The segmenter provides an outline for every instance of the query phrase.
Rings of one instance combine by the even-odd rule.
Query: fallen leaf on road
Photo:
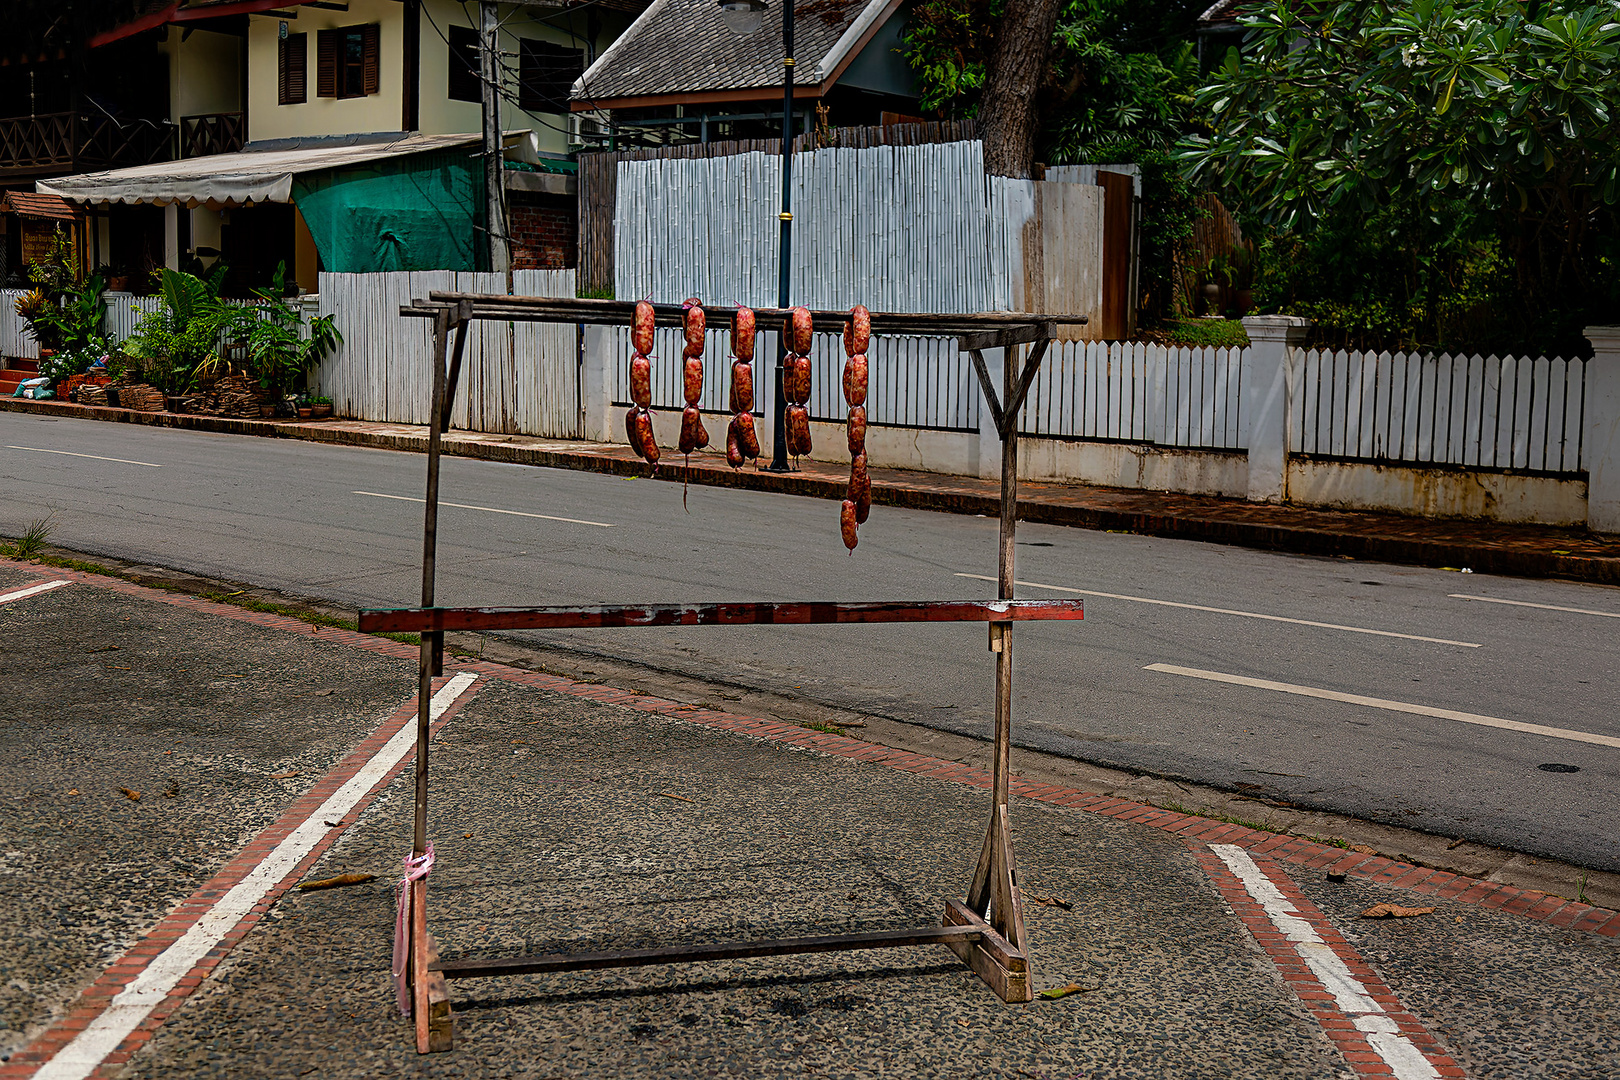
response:
[[[1379,855],[1377,849],[1370,846],[1357,844],[1358,845],[1351,845],[1349,850],[1366,855]]]
[[[80,794],[79,790],[75,788],[76,789],[70,789],[66,794],[70,796],[75,796]]]
[[[1447,850],[1452,850],[1463,844],[1466,840],[1460,837],[1455,839],[1447,845]]]
[[[659,795],[673,799],[695,803],[696,800],[680,795],[670,793],[660,792]]]
[[[1405,918],[1431,914],[1435,911],[1435,907],[1408,908],[1386,903],[1381,903],[1362,912],[1360,917],[1367,918]]]
[[[141,792],[130,789],[126,787],[120,787],[119,790],[122,794],[132,801],[139,801],[141,797]]]
[[[473,838],[473,833],[469,832],[464,834],[464,838]]]
[[[330,878],[299,883],[297,887],[300,891],[310,891],[341,887],[365,883],[374,880],[377,875],[360,873],[349,873]]]
[[[274,774],[269,774],[268,779],[284,779],[296,777],[299,772],[293,771]]]
[[[1066,910],[1072,910],[1073,904],[1069,901],[1053,896],[1043,896],[1031,894],[1029,898],[1033,903],[1050,906],[1054,906]]]
[[[1049,989],[1041,992],[1041,997],[1050,1000],[1056,1000],[1077,993],[1089,992],[1099,988],[1094,986],[1089,987],[1074,983],[1065,986]]]

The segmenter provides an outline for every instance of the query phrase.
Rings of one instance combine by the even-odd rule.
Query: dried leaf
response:
[[[69,796],[76,796],[80,794],[78,789],[74,788],[69,790],[66,794]]]
[[[1072,910],[1072,902],[1053,896],[1042,896],[1030,893],[1029,899],[1032,903],[1057,907],[1063,910]]]
[[[286,779],[295,777],[300,774],[296,771],[290,771],[276,774],[270,774],[267,778],[277,780],[282,779]]]
[[[1459,837],[1450,842],[1447,846],[1447,850],[1452,850],[1465,843],[1465,838]]]
[[[347,873],[336,877],[299,883],[297,887],[300,891],[310,891],[341,887],[365,883],[374,880],[377,875],[362,873]]]
[[[1050,1000],[1057,1000],[1072,994],[1090,992],[1099,988],[1095,986],[1085,986],[1075,983],[1071,983],[1064,986],[1050,989],[1041,992],[1041,997]]]
[[[126,787],[120,787],[119,791],[131,801],[139,801],[141,797],[141,792],[130,789]]]
[[[1408,908],[1386,903],[1381,903],[1362,912],[1360,917],[1367,918],[1405,918],[1431,914],[1435,911],[1435,907]]]
[[[1379,855],[1377,849],[1367,845],[1358,844],[1356,845],[1351,845],[1349,850],[1366,855]]]

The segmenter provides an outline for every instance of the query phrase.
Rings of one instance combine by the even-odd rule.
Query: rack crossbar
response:
[[[940,944],[945,945],[982,941],[985,932],[974,927],[953,925],[826,936],[663,947],[650,949],[590,953],[440,961],[429,965],[429,970],[441,973],[445,979],[535,974],[679,963]]]
[[[1083,600],[1037,600],[874,602],[764,602],[622,606],[547,606],[529,607],[376,609],[360,611],[358,628],[365,633],[414,633],[474,630],[560,629],[721,625],[794,625],[834,623],[1002,622],[1083,619]]]

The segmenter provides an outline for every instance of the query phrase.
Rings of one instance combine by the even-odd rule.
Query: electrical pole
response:
[[[500,119],[498,21],[497,5],[491,0],[480,0],[479,56],[482,110],[482,143],[485,168],[487,233],[489,241],[489,270],[505,275],[510,269],[504,189],[503,133]]]

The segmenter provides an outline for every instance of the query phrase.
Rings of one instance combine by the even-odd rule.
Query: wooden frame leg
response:
[[[411,955],[410,962],[412,1010],[416,1047],[420,1054],[448,1051],[454,1047],[453,1015],[446,980],[441,973],[428,969],[439,960],[435,941],[426,929],[426,879],[417,879],[411,883]]]

